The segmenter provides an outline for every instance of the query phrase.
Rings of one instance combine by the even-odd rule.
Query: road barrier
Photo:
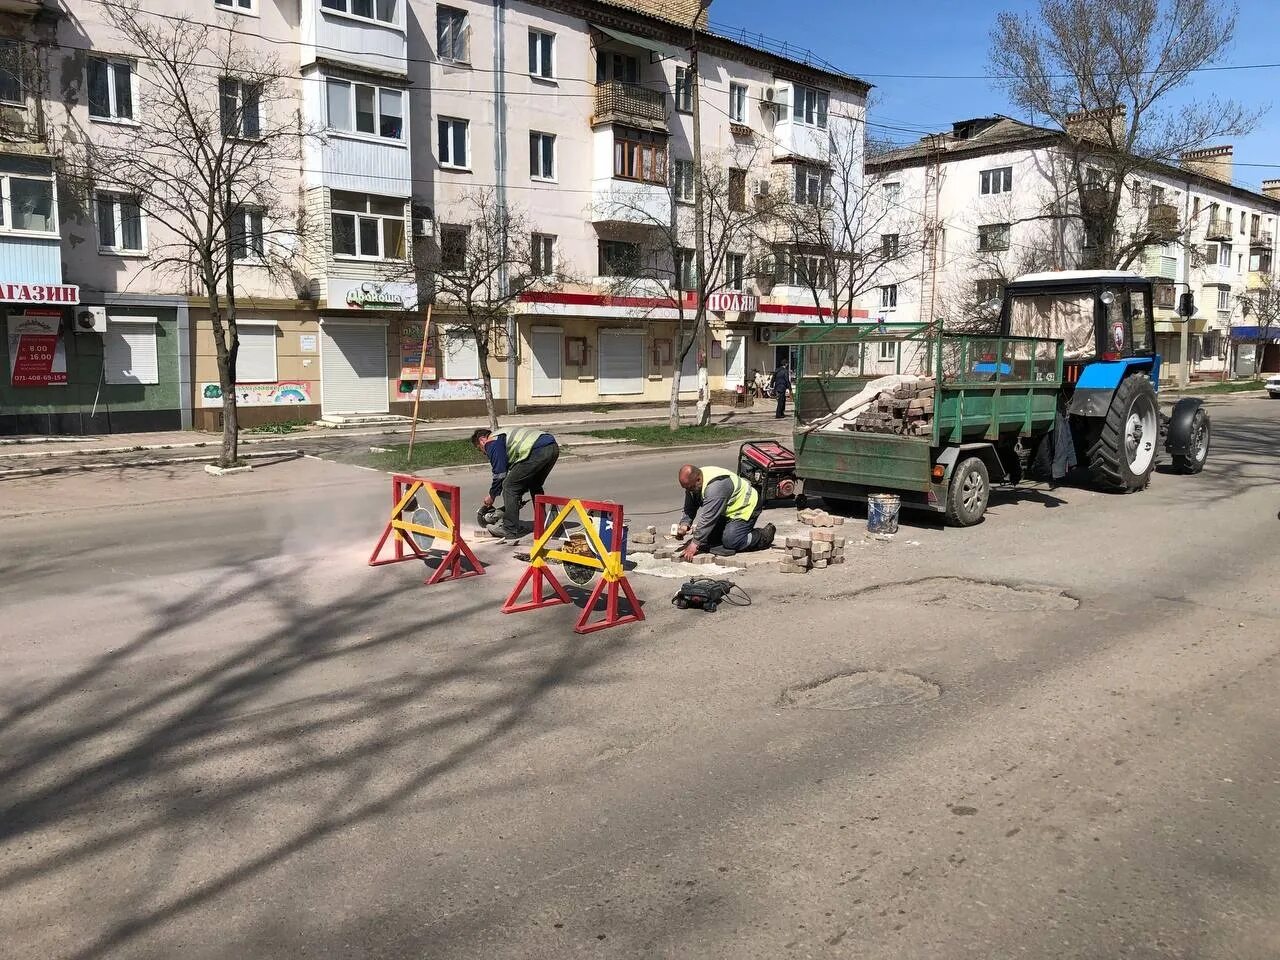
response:
[[[585,634],[615,626],[644,620],[644,615],[623,570],[621,552],[624,523],[623,508],[620,504],[544,495],[534,497],[534,540],[528,565],[501,609],[505,615],[573,602],[547,565],[547,559],[598,569],[601,574],[575,627],[575,633]],[[589,556],[549,547],[549,541],[571,515],[576,515],[595,555]],[[611,543],[606,547],[591,516],[592,512],[607,516]],[[605,618],[592,623],[588,622],[602,593],[605,597]],[[526,585],[532,585],[532,600],[520,602],[520,597]],[[620,593],[628,601],[630,612],[622,615],[619,610]],[[548,525],[546,515],[549,507],[559,508]],[[550,588],[551,594],[544,596],[544,586]]]
[[[412,535],[417,534],[447,541],[449,548],[438,567],[424,583],[429,584],[481,575],[486,571],[463,539],[460,528],[460,513],[461,495],[459,487],[435,482],[412,476],[396,474],[392,478],[392,511],[387,524],[369,560],[369,566],[387,565],[413,559],[430,560],[429,550],[422,548]],[[434,525],[404,519],[405,511],[426,509],[417,499],[424,494],[434,511]],[[378,559],[389,538],[393,541],[393,557]],[[471,568],[464,570],[464,560]]]

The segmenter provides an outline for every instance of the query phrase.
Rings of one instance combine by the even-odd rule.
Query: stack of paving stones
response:
[[[657,531],[655,526],[650,525],[642,532],[628,533],[628,551],[635,553],[645,553],[656,554],[660,548],[657,542]]]
[[[779,570],[783,573],[803,574],[812,569],[820,569],[845,563],[845,548],[846,538],[835,534],[829,530],[820,529],[813,531],[809,538],[788,537],[785,542],[787,556],[779,562]]]
[[[799,510],[797,515],[800,522],[813,527],[833,527],[843,525],[845,518],[831,514],[824,510],[812,509]]]
[[[851,428],[856,431],[911,436],[931,436],[934,401],[934,379],[921,377],[915,384],[900,384],[890,390],[883,391],[877,400],[855,418]]]

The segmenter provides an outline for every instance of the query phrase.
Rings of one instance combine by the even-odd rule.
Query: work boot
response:
[[[754,551],[759,550],[767,549],[771,547],[774,541],[776,532],[776,527],[771,523],[767,523],[764,527],[753,532],[751,545],[750,549]]]

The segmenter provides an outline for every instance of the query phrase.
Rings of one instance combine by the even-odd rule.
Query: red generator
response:
[[[793,451],[774,440],[759,440],[745,442],[739,447],[738,474],[754,486],[765,501],[777,499],[791,499],[795,496],[796,482],[795,470],[796,462]]]

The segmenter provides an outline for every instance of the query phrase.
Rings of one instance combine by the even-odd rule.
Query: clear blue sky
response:
[[[814,0],[783,5],[774,0],[715,0],[710,12],[713,28],[725,25],[740,27],[808,49],[829,62],[875,84],[869,118],[873,134],[901,141],[919,139],[914,129],[947,130],[953,120],[1013,111],[1003,93],[988,79],[904,79],[887,75],[960,75],[985,77],[989,31],[999,10],[1031,11],[1037,5],[1031,0]],[[1263,179],[1280,176],[1280,68],[1198,73],[1189,96],[1217,95],[1253,106],[1273,106],[1250,135],[1235,139],[1236,182],[1255,187]],[[1280,63],[1280,3],[1275,0],[1241,0],[1236,38],[1223,63],[1235,64]],[[1244,166],[1248,164],[1278,164],[1274,169]]]

